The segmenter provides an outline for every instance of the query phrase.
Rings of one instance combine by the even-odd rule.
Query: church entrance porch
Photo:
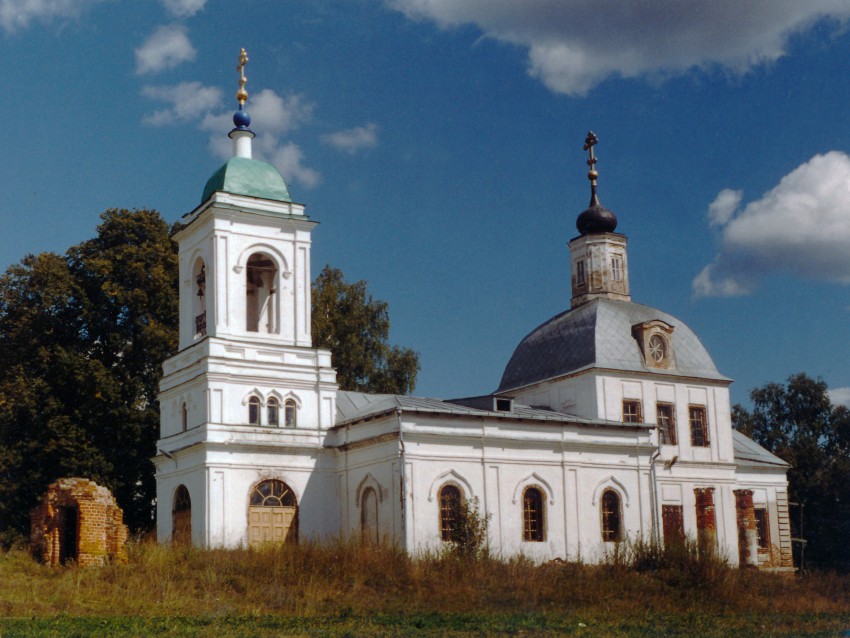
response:
[[[295,494],[287,484],[278,480],[266,480],[256,485],[251,494],[248,512],[248,542],[250,547],[257,547],[270,543],[276,544],[291,543],[297,543],[298,535],[298,509]]]

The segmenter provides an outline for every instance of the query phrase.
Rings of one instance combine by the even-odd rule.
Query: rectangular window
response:
[[[623,400],[623,416],[622,421],[625,423],[639,423],[642,421],[641,410],[641,402],[637,400]]]
[[[683,505],[662,505],[662,513],[663,539],[666,546],[670,546],[676,544],[684,544],[685,539],[683,515]]]
[[[612,275],[613,281],[617,282],[622,281],[622,261],[620,256],[612,256]]]
[[[770,543],[769,534],[768,515],[766,507],[755,507],[754,511],[755,516],[758,544],[759,549],[769,549]]]
[[[576,281],[577,285],[583,285],[586,283],[586,279],[585,264],[584,260],[580,260],[576,262]]]
[[[669,445],[677,445],[676,427],[674,413],[674,405],[667,403],[657,403],[656,409],[657,413],[657,423],[662,444]]]
[[[689,417],[691,436],[691,445],[697,447],[705,447],[709,446],[709,440],[708,427],[706,413],[706,408],[703,406],[689,406]]]

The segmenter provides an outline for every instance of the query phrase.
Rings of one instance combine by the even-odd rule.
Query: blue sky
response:
[[[28,253],[60,251],[94,234],[100,212],[112,207],[156,208],[171,222],[198,205],[205,181],[227,156],[239,47],[248,49],[247,85],[257,153],[280,168],[295,198],[319,224],[314,234],[314,274],[328,262],[353,279],[366,279],[374,295],[390,303],[393,342],[417,349],[423,366],[416,394],[446,398],[493,391],[514,348],[525,334],[569,305],[568,241],[576,235],[575,218],[589,202],[582,143],[588,128],[598,133],[599,198],[620,217],[618,231],[628,234],[632,298],[682,318],[703,339],[721,372],[735,379],[733,401],[746,401],[749,388],[802,371],[826,379],[840,402],[850,399],[850,125],[850,4],[841,0],[712,1],[532,0],[239,0],[0,0],[0,36],[7,100],[0,169],[5,176],[1,205],[0,266],[11,265]]]

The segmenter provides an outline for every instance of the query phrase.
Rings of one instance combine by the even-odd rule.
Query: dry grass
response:
[[[743,631],[742,635],[803,635],[797,626],[816,631],[805,635],[842,635],[831,631],[850,627],[850,579],[843,575],[819,573],[802,578],[730,569],[716,562],[639,560],[635,555],[596,567],[576,563],[534,564],[526,560],[465,560],[450,556],[411,557],[391,547],[365,547],[352,542],[327,546],[304,544],[262,550],[206,550],[172,548],[144,542],[131,545],[129,565],[111,565],[103,568],[54,568],[36,563],[21,550],[0,553],[0,618],[51,618],[57,616],[154,618],[325,618],[356,617],[365,619],[447,617],[534,617],[549,623],[545,626],[690,627],[689,631],[706,623],[704,635],[713,635],[712,628]],[[771,630],[749,634],[743,630],[770,623]],[[644,635],[611,632],[610,635]]]

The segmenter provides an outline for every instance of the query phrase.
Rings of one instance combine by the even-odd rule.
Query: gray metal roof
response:
[[[337,394],[337,425],[344,425],[367,419],[376,418],[396,411],[458,416],[484,417],[497,419],[531,420],[597,426],[631,428],[650,428],[654,425],[624,423],[599,419],[593,419],[571,415],[541,408],[535,408],[515,403],[511,412],[478,409],[439,399],[416,397],[404,395],[376,394],[340,390]]]
[[[739,467],[767,467],[780,468],[784,471],[789,465],[788,463],[773,454],[742,433],[732,429],[734,457],[736,462]]]
[[[683,322],[662,311],[640,304],[598,298],[554,317],[534,330],[520,342],[507,365],[497,392],[512,390],[591,368],[603,368],[629,372],[652,372],[668,375],[727,381],[727,377],[720,374],[707,351],[698,338]],[[632,334],[632,325],[658,319],[675,327],[670,341],[675,363],[671,368],[660,370],[646,365],[638,343]]]

